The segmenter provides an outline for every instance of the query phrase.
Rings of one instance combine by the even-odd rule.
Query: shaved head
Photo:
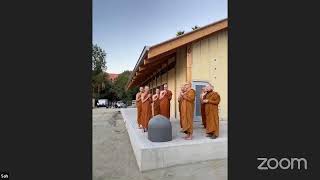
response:
[[[148,92],[149,90],[149,86],[145,86],[144,88],[145,92]]]
[[[211,84],[207,84],[206,87],[207,91],[212,91],[213,90],[213,86]]]
[[[183,84],[186,85],[191,85],[191,82],[187,81]]]
[[[185,89],[187,90],[191,88],[191,82],[185,82],[184,85]]]

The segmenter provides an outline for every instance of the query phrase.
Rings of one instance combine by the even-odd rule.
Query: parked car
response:
[[[136,100],[132,100],[132,103],[130,107],[131,107],[135,108],[136,106]]]
[[[128,106],[126,104],[121,101],[118,101],[115,105],[116,108],[125,108]]]
[[[97,103],[97,107],[107,107],[108,101],[108,99],[99,99]]]

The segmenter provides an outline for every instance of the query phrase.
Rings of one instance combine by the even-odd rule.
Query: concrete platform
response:
[[[136,122],[136,108],[120,109],[130,138],[131,143],[136,159],[140,171],[143,171],[167,167],[181,164],[185,164],[217,159],[223,159],[227,158],[227,121],[220,121],[220,136],[216,139],[212,139],[205,137],[205,129],[202,127],[201,122],[194,122],[194,132],[192,140],[186,140],[182,138],[186,135],[180,132],[181,131],[179,120],[175,119],[170,119],[173,129],[172,136],[173,134],[173,140],[168,142],[152,142],[148,140],[147,135],[143,130],[139,129]]]

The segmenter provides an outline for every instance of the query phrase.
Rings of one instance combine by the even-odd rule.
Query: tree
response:
[[[95,45],[92,46],[92,70],[95,74],[99,74],[101,72],[105,71],[107,67],[106,66],[106,54],[104,50],[99,47],[99,46],[95,44]]]
[[[135,100],[135,95],[138,91],[138,88],[133,88],[128,90],[127,91],[126,86],[129,80],[130,74],[133,72],[126,70],[128,71],[125,71],[120,74],[119,75],[115,81],[113,85],[114,85],[114,89],[117,95],[118,100],[122,100],[126,102],[126,103],[130,103],[134,98]]]
[[[137,97],[135,97],[139,90],[139,88],[137,87],[133,87],[135,88],[128,89],[126,95],[127,93],[127,101],[131,101],[135,99]]]
[[[118,99],[122,99],[123,100],[127,98],[126,95],[126,85],[129,79],[129,77],[131,73],[130,71],[125,71],[118,75],[118,76],[114,83],[114,88],[117,93],[117,95]]]
[[[108,80],[105,87],[100,93],[100,98],[104,99],[108,99],[111,102],[117,101],[118,100],[116,90],[114,89],[114,85],[109,81]]]
[[[107,75],[105,72],[106,68],[107,70],[106,61],[106,55],[105,51],[95,44],[95,45],[92,46],[92,78],[91,82],[92,88],[93,98],[97,99],[101,97],[100,96],[103,90],[107,88],[105,87],[109,84],[108,80]]]
[[[105,72],[107,68],[106,63],[106,54],[104,50],[102,49],[97,45],[93,45],[92,48],[92,88],[93,98],[97,99],[104,98],[102,99],[107,99],[112,102],[114,101],[121,100],[128,102],[135,98],[135,94],[138,92],[138,88],[134,88],[129,90],[126,90],[126,86],[128,82],[131,71],[125,71],[120,74],[117,78],[114,83],[111,83],[111,82],[108,77],[108,74]]]
[[[192,30],[197,30],[195,29],[201,28],[199,26],[195,25],[196,26],[192,27]]]
[[[181,31],[181,30],[177,32],[176,35],[177,36],[183,35],[185,32],[186,31]]]

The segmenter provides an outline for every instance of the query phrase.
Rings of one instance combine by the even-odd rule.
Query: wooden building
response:
[[[196,90],[195,113],[195,121],[199,121],[201,119],[200,108],[200,99],[201,88],[209,82],[213,85],[215,90],[220,94],[221,100],[219,107],[220,120],[228,120],[228,110],[228,29],[228,19],[223,19],[185,34],[152,46],[145,46],[136,64],[129,81],[127,87],[131,88],[135,86],[140,86],[149,85],[154,94],[156,87],[162,89],[164,83],[168,83],[168,87],[173,93],[173,97],[171,101],[171,117],[179,119],[178,106],[177,98],[179,94],[181,85],[185,82],[188,81],[192,82],[192,86]]]

